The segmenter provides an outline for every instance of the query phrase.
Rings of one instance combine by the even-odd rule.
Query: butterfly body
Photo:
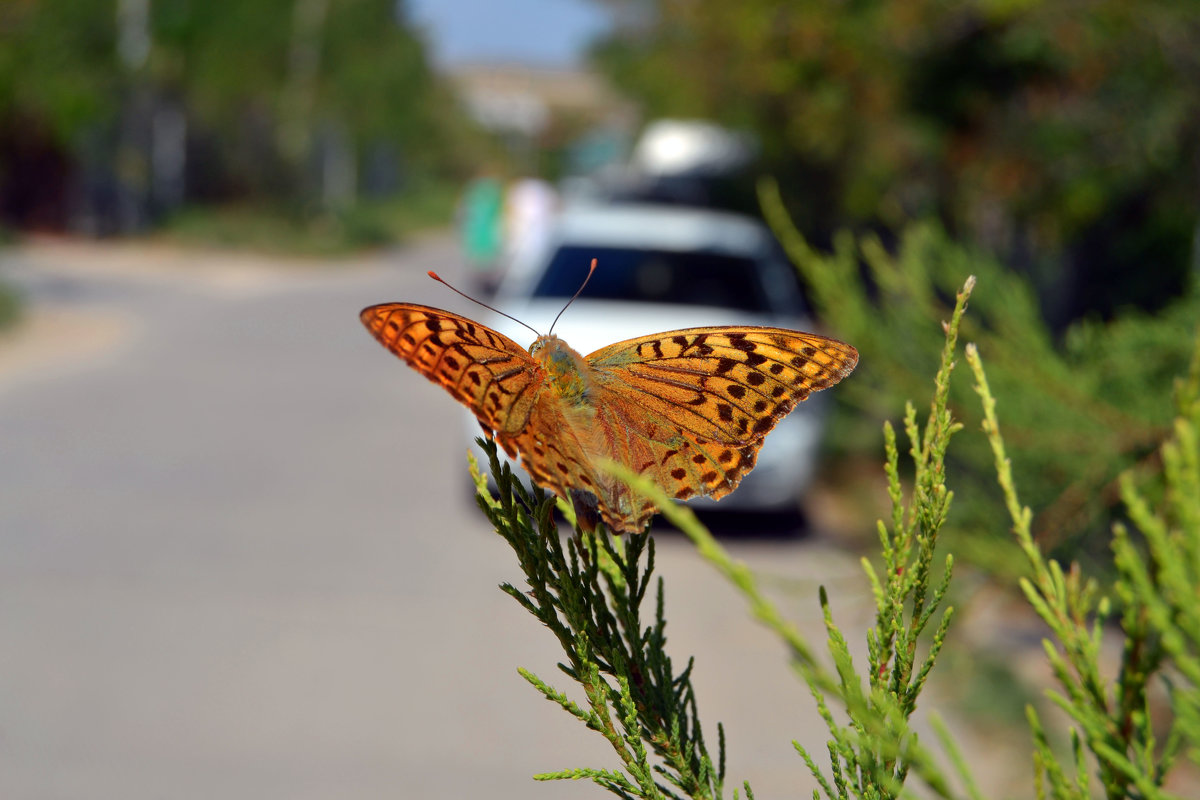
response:
[[[575,405],[579,405],[587,402],[592,390],[592,378],[591,371],[585,359],[556,335],[540,336],[529,348],[529,354],[536,361],[540,363],[552,388],[565,402]]]
[[[656,508],[596,465],[599,459],[611,459],[650,477],[679,500],[702,494],[717,500],[730,492],[753,467],[765,436],[784,415],[811,393],[839,382],[857,364],[857,351],[849,345],[812,334],[763,326],[691,328],[629,339],[582,356],[555,335],[540,336],[528,350],[483,324],[441,309],[405,303],[388,303],[364,309],[361,321],[383,345],[468,407],[511,458],[518,457],[535,482],[579,503],[582,497],[615,532],[641,531]]]

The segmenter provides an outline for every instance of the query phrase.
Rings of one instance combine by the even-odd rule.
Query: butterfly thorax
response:
[[[557,394],[571,406],[578,407],[585,405],[589,402],[592,389],[589,366],[584,358],[555,335],[540,336],[529,348],[530,355],[539,363],[546,372],[547,382],[553,387]]]

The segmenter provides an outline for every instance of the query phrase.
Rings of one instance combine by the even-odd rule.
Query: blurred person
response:
[[[504,232],[503,228],[504,196],[502,184],[498,178],[488,173],[473,180],[467,187],[459,207],[459,228],[460,242],[468,265],[471,281],[477,289],[490,294],[499,276],[499,259],[502,251]]]
[[[537,178],[522,178],[513,182],[508,191],[505,204],[505,262],[511,264],[516,259],[536,250],[546,242],[559,207],[559,199],[556,191],[548,182]]]

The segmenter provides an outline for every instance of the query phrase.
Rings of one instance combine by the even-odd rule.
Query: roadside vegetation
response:
[[[762,173],[779,177],[783,203],[799,229],[820,249],[829,249],[838,230],[878,230],[886,245],[913,220],[936,219],[956,242],[992,254],[1007,266],[1029,277],[1055,333],[1077,317],[1111,318],[1130,308],[1154,311],[1165,306],[1191,283],[1200,206],[1195,172],[1200,149],[1200,5],[1172,0],[1092,0],[1083,9],[1050,0],[952,3],[929,0],[843,4],[754,0],[733,4],[712,0],[601,0],[620,11],[618,27],[594,49],[594,61],[622,92],[638,101],[649,117],[699,117],[753,133],[761,144]]]
[[[16,324],[19,319],[22,306],[19,293],[13,288],[7,284],[0,282],[0,332]]]
[[[815,707],[795,710],[797,730],[820,723],[829,730],[828,751],[815,754],[797,745],[797,787],[811,774],[813,799],[884,798],[919,795],[977,800],[997,796],[977,785],[971,761],[944,720],[929,716],[935,740],[926,742],[915,733],[919,697],[926,686],[962,678],[939,669],[940,656],[956,647],[953,589],[962,570],[944,533],[953,527],[953,507],[983,487],[958,482],[965,469],[946,460],[961,440],[976,439],[990,452],[990,482],[1002,499],[986,531],[1010,538],[1022,561],[1004,581],[1045,625],[1044,653],[1055,682],[1041,703],[1010,696],[1025,707],[1026,723],[1019,735],[1030,749],[1027,796],[1042,798],[1182,798],[1170,782],[1185,761],[1200,767],[1200,617],[1195,608],[1200,580],[1200,338],[1193,336],[1191,362],[1173,386],[1174,417],[1153,465],[1123,472],[1118,480],[1127,520],[1116,527],[1101,580],[1077,563],[1049,558],[1033,537],[1032,516],[1017,488],[1037,483],[1014,468],[1007,449],[1002,397],[993,394],[980,345],[966,344],[967,383],[980,413],[978,423],[965,427],[950,406],[967,304],[977,281],[969,277],[943,327],[944,340],[926,416],[908,402],[898,432],[890,421],[883,426],[883,466],[891,508],[876,524],[878,548],[863,560],[863,586],[876,600],[876,624],[867,631],[848,631],[836,623],[840,603],[857,601],[819,590],[828,636],[823,649],[809,643],[760,590],[757,577],[723,548],[684,507],[674,507],[660,489],[625,472],[639,490],[665,504],[666,516],[695,542],[697,549],[744,597],[749,615],[778,636],[798,675],[810,688]],[[558,680],[519,671],[535,690],[608,741],[616,756],[611,764],[561,768],[535,776],[539,780],[587,779],[622,798],[754,798],[751,779],[726,775],[726,751],[735,747],[718,723],[701,720],[702,701],[691,687],[691,672],[704,666],[667,654],[668,587],[655,574],[652,536],[611,537],[575,529],[564,541],[554,523],[554,498],[520,484],[487,444],[500,492],[494,499],[480,475],[480,507],[516,553],[528,585],[501,587],[552,633],[565,651]],[[866,636],[867,663],[855,662],[849,640]],[[1105,639],[1117,640],[1118,664],[1105,657]],[[571,506],[560,502],[557,509],[570,521]]]
[[[334,257],[397,243],[422,232],[447,229],[452,223],[461,188],[456,182],[430,180],[421,189],[407,191],[403,196],[385,200],[362,201],[342,212],[313,215],[281,205],[250,205],[194,206],[173,214],[156,235],[182,244],[246,249],[293,256]]]
[[[393,242],[420,229],[450,225],[457,188],[503,148],[471,121],[445,78],[437,73],[404,5],[387,0],[291,0],[119,3],[114,0],[30,0],[0,9],[4,46],[0,48],[0,224],[17,230],[62,231],[99,237],[162,232],[185,241],[323,256]]]
[[[1129,469],[1154,469],[1162,443],[1172,434],[1172,386],[1191,360],[1196,323],[1200,316],[1200,293],[1193,289],[1154,313],[1131,311],[1108,323],[1093,318],[1077,321],[1057,336],[1044,318],[1031,282],[979,249],[956,242],[936,223],[910,225],[888,249],[877,236],[838,236],[831,252],[817,251],[790,222],[772,182],[761,185],[765,213],[801,274],[826,326],[861,350],[861,365],[835,396],[847,412],[836,419],[832,442],[841,457],[860,463],[879,447],[876,421],[895,417],[920,387],[936,355],[941,332],[935,323],[949,314],[947,304],[966,273],[976,274],[986,288],[964,322],[963,336],[976,343],[990,364],[991,379],[1008,412],[1008,450],[1016,472],[1024,478],[1023,498],[1033,511],[1033,532],[1046,553],[1104,569],[1113,522],[1124,518],[1119,476]],[[947,458],[958,476],[960,495],[953,517],[957,552],[991,571],[1012,573],[1024,568],[1013,541],[993,526],[1003,501],[992,485],[990,449],[981,438],[961,441]],[[977,428],[982,412],[969,385],[952,385],[948,401],[956,417]]]

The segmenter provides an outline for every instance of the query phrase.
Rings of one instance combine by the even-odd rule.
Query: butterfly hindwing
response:
[[[677,499],[685,500],[699,495],[717,499],[729,493],[755,464],[759,443],[736,445],[703,439],[681,429],[675,420],[652,411],[643,404],[630,403],[629,398],[604,390],[597,405],[597,426],[607,436],[603,448],[615,460],[648,477]],[[618,482],[606,488],[610,506],[625,511],[625,518],[617,528],[611,520],[609,526],[619,530],[640,530],[655,511],[654,505]]]
[[[612,488],[622,484],[597,471],[584,440],[590,441],[597,430],[596,417],[588,418],[587,412],[573,409],[551,391],[538,394],[529,425],[515,434],[498,433],[496,439],[510,455],[520,454],[522,465],[538,485],[554,490],[560,497],[571,498],[577,492],[586,492],[597,498],[599,512],[614,531],[641,530],[621,524],[615,510],[622,506]]]
[[[360,314],[363,323],[379,342],[430,380],[442,386],[474,413],[487,429],[500,433],[515,434],[526,427],[539,389],[544,378],[541,368],[521,346],[490,328],[454,313],[426,306],[404,303],[388,303],[369,307]]]

